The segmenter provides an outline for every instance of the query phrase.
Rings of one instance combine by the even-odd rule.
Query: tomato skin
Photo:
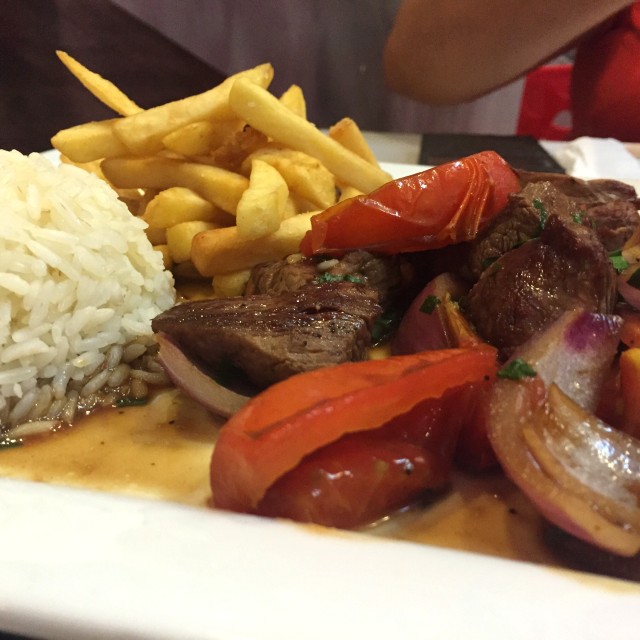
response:
[[[493,348],[479,347],[425,352],[408,356],[398,356],[380,360],[349,363],[294,376],[269,388],[254,398],[229,420],[221,430],[211,461],[211,483],[214,505],[221,508],[244,512],[254,512],[267,491],[280,477],[300,464],[304,457],[350,433],[370,431],[409,411],[420,403],[431,398],[439,398],[450,389],[477,382],[496,373],[496,353]]]
[[[355,528],[375,521],[395,510],[409,504],[429,491],[442,489],[447,483],[452,466],[454,452],[460,429],[466,421],[475,391],[475,385],[450,390],[440,398],[427,400],[375,430],[349,434],[309,455],[295,468],[287,473],[269,488],[255,512],[260,515],[278,517],[342,528]]]
[[[456,465],[465,470],[473,472],[479,472],[488,470],[498,466],[498,461],[488,436],[490,400],[491,388],[495,380],[491,380],[479,386],[475,399],[475,404],[471,410],[469,418],[464,424],[459,437],[455,454]]]
[[[472,239],[482,227],[506,205],[509,193],[520,191],[520,182],[514,170],[494,151],[485,151],[410,176],[389,182],[370,194],[359,196],[340,202],[312,218],[312,229],[304,236],[300,249],[305,255],[322,254],[336,254],[355,249],[367,249],[389,254],[417,251],[440,247]]]

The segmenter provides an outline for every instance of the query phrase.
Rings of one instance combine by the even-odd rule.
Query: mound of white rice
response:
[[[54,164],[39,154],[23,155],[16,151],[0,151],[0,410],[7,416],[13,412],[10,423],[18,421],[16,406],[27,396],[24,405],[44,394],[61,402],[71,381],[87,381],[100,369],[115,346],[120,347],[119,356],[127,344],[152,342],[151,319],[174,304],[175,294],[172,275],[164,270],[161,254],[152,248],[144,232],[146,224],[132,215],[110,187],[97,177],[73,166]]]

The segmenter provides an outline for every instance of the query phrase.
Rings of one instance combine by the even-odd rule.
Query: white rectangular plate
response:
[[[533,639],[628,639],[637,630],[640,607],[640,585],[524,563],[409,543],[179,505],[0,478],[0,525],[2,548],[0,591],[0,629],[39,637],[64,640],[103,638],[254,640],[319,640],[465,638],[496,640]],[[385,165],[396,177],[420,170],[414,165]]]

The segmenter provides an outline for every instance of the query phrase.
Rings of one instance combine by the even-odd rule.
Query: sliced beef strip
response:
[[[615,200],[601,204],[586,209],[584,223],[592,225],[605,249],[609,252],[620,250],[632,235],[640,223],[640,216],[634,203],[623,200]]]
[[[318,275],[317,265],[312,260],[302,260],[291,262],[281,260],[276,262],[262,263],[253,268],[245,289],[245,295],[266,294],[278,295],[287,292],[295,291],[312,282]]]
[[[583,180],[563,174],[516,170],[523,188],[530,184],[540,182],[548,182],[579,205],[584,208],[614,200],[625,200],[635,204],[636,208],[640,207],[640,200],[633,186],[616,180],[606,179]]]
[[[477,331],[485,340],[499,348],[501,355],[505,358],[519,345],[569,309],[582,308],[595,312],[612,313],[616,298],[616,275],[605,250],[590,226],[578,224],[566,218],[553,214],[548,219],[540,236],[505,254],[483,273],[479,281],[472,287],[466,302],[466,310]]]
[[[585,185],[583,195],[588,192],[593,198],[570,197],[557,187],[563,183],[556,181],[534,181],[527,183],[520,193],[510,195],[507,206],[471,244],[467,266],[469,274],[474,280],[497,258],[526,241],[539,235],[541,230],[541,210],[545,216],[554,215],[590,226],[595,230],[598,238],[608,252],[619,250],[631,236],[640,223],[636,199],[609,199],[617,193],[625,197],[635,193],[633,187],[612,181],[578,181]],[[594,183],[606,183],[607,188],[599,191],[588,186]],[[621,186],[617,191],[610,183]],[[573,185],[575,179],[571,178],[569,184]],[[577,192],[576,188],[567,191]]]
[[[346,254],[342,258],[323,261],[312,259],[306,259],[295,261],[282,260],[276,262],[260,264],[253,268],[245,290],[245,295],[250,295],[267,293],[276,295],[288,291],[295,291],[308,284],[315,282],[321,283],[332,279],[361,279],[363,283],[375,290],[382,304],[387,303],[404,284],[402,260],[396,257],[378,256],[363,250],[356,250]]]
[[[306,286],[296,291],[274,295],[266,294],[191,302],[178,305],[156,317],[152,324],[154,331],[166,333],[188,353],[202,362],[214,368],[224,362],[230,362],[243,371],[253,383],[262,388],[298,373],[345,362],[364,359],[371,342],[371,329],[381,310],[371,289],[355,283],[341,282]]]
[[[499,257],[529,240],[540,235],[544,221],[541,216],[547,216],[551,213],[564,217],[570,216],[579,210],[575,203],[556,188],[551,182],[542,181],[528,184],[518,194],[511,194],[506,207],[479,235],[471,245],[468,260],[468,265],[471,277],[475,279]]]
[[[333,276],[362,276],[366,284],[377,291],[382,304],[386,303],[405,284],[404,280],[402,258],[390,256],[379,256],[363,250],[356,250],[348,253],[327,269],[327,273]]]

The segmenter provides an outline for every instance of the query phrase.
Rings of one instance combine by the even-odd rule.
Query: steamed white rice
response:
[[[174,304],[175,293],[172,275],[164,269],[161,254],[153,249],[144,232],[146,223],[132,215],[110,187],[97,177],[71,165],[55,165],[40,154],[23,155],[16,151],[0,151],[0,411],[9,412],[27,395],[36,397],[44,387],[52,398],[62,400],[71,381],[89,380],[114,353],[122,355],[122,348],[133,343],[152,344],[151,319]]]

